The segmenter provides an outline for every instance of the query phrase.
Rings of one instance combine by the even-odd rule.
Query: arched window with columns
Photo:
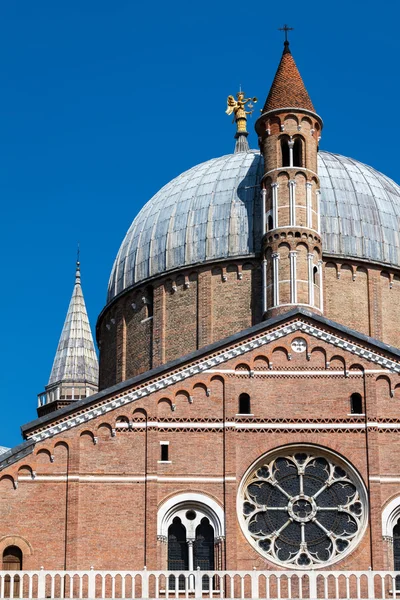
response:
[[[213,499],[204,494],[196,493],[186,493],[170,498],[160,506],[157,518],[157,533],[159,542],[167,544],[166,552],[162,553],[166,560],[159,568],[173,570],[216,570],[224,568],[224,541],[225,537],[224,524],[224,515],[222,507]]]

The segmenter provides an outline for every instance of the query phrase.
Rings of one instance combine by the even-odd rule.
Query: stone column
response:
[[[320,190],[316,190],[317,210],[317,231],[320,235],[321,231],[321,221],[320,202],[320,198],[321,192]]]
[[[292,167],[293,167],[293,155],[294,141],[295,140],[291,139],[288,141],[289,153],[289,166]]]
[[[262,310],[263,314],[267,311],[268,307],[267,298],[267,284],[268,286],[267,278],[267,260],[263,258],[262,265]]]
[[[306,216],[307,228],[312,229],[312,183],[307,181],[306,186]]]
[[[279,184],[275,183],[271,185],[272,191],[272,205],[273,225],[274,229],[278,227],[278,192]]]
[[[297,284],[296,269],[296,265],[297,251],[289,251],[290,267],[290,302],[293,304],[297,303]]]
[[[310,306],[314,306],[314,288],[313,267],[314,267],[313,262],[314,257],[313,253],[309,253],[307,254],[308,266],[308,293],[309,297],[308,302]]]
[[[261,192],[262,198],[262,203],[261,201],[262,209],[262,216],[261,214],[262,222],[262,235],[266,234],[267,229],[266,222],[266,190],[264,187]]]
[[[290,221],[289,225],[291,226],[295,226],[296,224],[296,205],[295,188],[296,184],[295,180],[289,180],[288,184],[289,186],[289,203]]]
[[[274,306],[278,306],[279,304],[279,257],[280,257],[279,253],[274,253],[272,254],[273,266],[273,298]]]
[[[188,570],[193,572],[194,568],[194,555],[193,546],[195,539],[191,538],[187,538],[188,552]]]
[[[319,283],[319,308],[322,313],[323,313],[324,308],[323,295],[323,270],[322,272],[323,266],[323,261],[319,259],[318,263]]]

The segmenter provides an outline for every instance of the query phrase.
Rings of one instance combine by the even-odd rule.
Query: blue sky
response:
[[[234,146],[232,120],[224,114],[227,94],[235,94],[240,83],[247,94],[265,100],[282,52],[282,33],[276,30],[286,22],[296,29],[291,34],[291,48],[316,109],[325,121],[321,148],[354,157],[379,169],[400,183],[399,152],[399,55],[397,25],[400,15],[397,1],[300,2],[292,0],[282,3],[205,0],[201,3],[121,0],[21,0],[0,3],[0,160],[2,291],[0,298],[2,321],[2,420],[0,428],[0,445],[13,446],[21,441],[19,426],[36,417],[36,396],[46,385],[72,289],[76,248],[80,240],[83,288],[93,329],[105,301],[109,274],[122,238],[139,209],[163,185],[183,171],[207,159],[232,152]],[[255,134],[249,138],[255,148]]]

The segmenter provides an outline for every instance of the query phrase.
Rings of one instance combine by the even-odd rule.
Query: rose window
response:
[[[367,507],[365,488],[358,474],[347,464],[331,453],[319,453],[309,448],[296,448],[269,455],[257,463],[243,483],[240,499],[241,523],[246,536],[259,553],[279,564],[291,565],[296,568],[308,568],[339,560],[357,544],[366,525]]]

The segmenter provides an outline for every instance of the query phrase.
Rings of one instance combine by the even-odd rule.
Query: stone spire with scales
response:
[[[81,285],[79,254],[76,265],[75,284],[54,360],[49,380],[44,392],[38,395],[38,415],[42,416],[73,402],[91,395],[98,391],[98,361]]]

